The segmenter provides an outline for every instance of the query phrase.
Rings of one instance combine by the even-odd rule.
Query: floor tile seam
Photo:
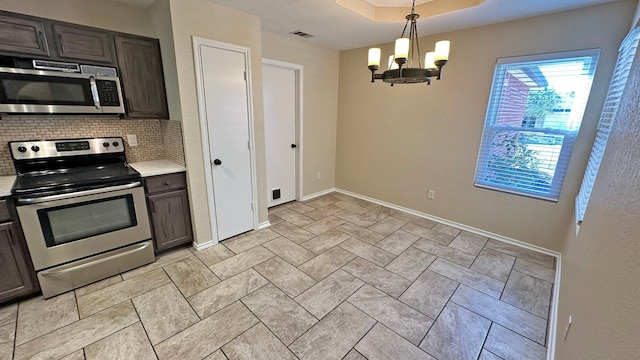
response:
[[[310,288],[316,285],[319,281],[316,280],[306,273],[284,259],[277,255],[274,257],[277,257],[303,274],[315,282],[315,283],[298,294],[296,297],[303,293]],[[254,269],[255,266],[251,268],[259,274],[264,278],[271,284],[291,298],[292,298],[285,290],[281,288],[273,282],[267,277],[257,269]],[[273,259],[272,257],[268,260]],[[260,287],[262,287],[266,285],[266,284],[262,286]],[[256,265],[257,266],[261,264]]]
[[[449,296],[447,300],[444,305],[438,312],[434,319],[432,324],[422,338],[420,342],[421,345],[424,340],[433,327],[441,314],[446,306],[451,302],[454,303],[450,300],[455,292],[461,284],[459,283],[458,283],[455,290]],[[419,312],[430,318],[432,317],[428,315],[423,313],[416,309]]]
[[[182,292],[175,282],[174,283],[170,276],[169,277],[172,281],[172,283],[176,288],[185,301],[189,306],[199,320],[198,321],[198,322],[202,320],[202,319],[188,299]],[[221,283],[222,281],[219,282],[201,291],[204,291],[216,285]],[[194,296],[196,294],[194,294],[190,296]],[[134,307],[135,309],[135,305],[134,303]],[[137,309],[136,307],[136,311],[137,313]]]
[[[403,303],[402,304],[406,305],[411,309],[425,316],[430,320],[431,320],[431,324],[424,334],[421,339],[418,343],[418,345],[415,344],[410,340],[393,329],[385,324],[383,321],[379,320],[375,317],[348,299],[354,296],[353,295],[349,296],[345,301],[357,308],[361,311],[366,314],[377,322],[384,326],[394,333],[399,336],[403,339],[415,346],[418,347],[421,342],[432,327],[435,322],[431,317],[424,314]],[[394,299],[398,301],[400,300]]]
[[[267,258],[258,263],[253,265],[250,267],[243,270],[224,279],[219,275],[210,267],[209,267],[212,272],[221,280],[221,282],[229,279],[249,269],[251,269],[255,266],[259,265],[277,255],[265,248],[260,245],[257,246],[260,246],[272,255],[274,255]],[[239,254],[238,254],[234,256],[237,256],[241,254]],[[247,252],[245,252],[241,253],[242,254]]]
[[[473,310],[468,308],[452,299],[452,300],[449,301],[475,314],[501,326],[523,337],[524,338],[544,347],[546,350],[547,346],[545,344],[541,344],[536,340],[532,339],[529,337],[514,329],[513,329],[507,325],[502,323],[501,322],[492,320],[481,314]],[[545,329],[545,343],[546,341],[546,337],[547,329]]]
[[[7,323],[1,326],[4,326],[8,325],[12,323],[14,324],[13,329],[13,341],[11,342],[12,348],[11,346],[12,352],[11,359],[8,360],[13,360],[15,356],[16,343],[17,337],[17,323],[18,323],[17,319],[18,315],[19,303],[16,309],[16,320],[12,322]]]
[[[481,347],[480,346],[480,351],[477,358],[478,360],[481,355],[483,350],[488,339],[488,337],[495,322],[491,321],[489,328],[486,334]]]
[[[138,312],[134,305],[135,312],[139,320],[135,322],[118,330],[113,333],[102,338],[98,339],[90,344],[88,344],[81,348],[61,357],[61,359],[68,355],[73,354],[73,352],[81,350],[83,351],[83,355],[85,355],[85,348],[105,339],[119,332],[129,328],[136,325],[136,324],[140,323],[141,326],[143,330],[151,348],[153,349],[154,353],[156,356],[156,358],[158,358],[157,354],[153,345],[148,335],[147,331],[142,322]],[[86,360],[86,355],[85,358]]]
[[[132,305],[140,323],[152,349],[157,359],[159,359],[158,355],[154,346],[150,338],[147,330],[142,321],[142,316],[141,318],[139,311],[131,299],[131,301]],[[194,312],[198,318],[199,319],[199,318],[196,312],[194,310]],[[199,320],[195,323],[199,322],[201,320]],[[132,326],[136,323],[133,324],[129,326]],[[84,352],[84,347],[83,350]],[[86,355],[85,358],[86,360]]]
[[[368,284],[367,283],[363,281],[363,283],[345,297],[345,299],[341,301],[336,305],[328,312],[323,316],[319,318],[314,314],[313,314],[301,304],[297,301],[293,299],[297,304],[314,317],[314,318],[319,321],[306,331],[308,331],[309,330],[318,324],[323,319],[333,311],[344,303],[347,302],[348,298],[358,291],[364,286]],[[365,313],[366,315],[370,317],[369,315]],[[295,339],[297,340],[299,337]]]
[[[207,318],[213,314],[212,314],[176,333],[153,346],[155,352],[155,348],[177,336],[197,325]],[[227,305],[222,308],[214,313],[214,314],[233,305],[237,302],[240,302],[242,306],[250,312],[251,312],[252,316],[256,317],[257,321],[260,322],[262,321],[254,315],[247,306],[238,299]],[[204,356],[206,357],[210,355],[217,350],[220,349],[229,342],[244,333],[246,330],[240,334],[235,337],[231,340],[225,343],[219,347],[215,349],[209,354]],[[251,328],[256,325],[255,323]]]
[[[270,284],[274,286],[276,285],[272,283],[267,279],[266,278],[264,279],[268,282],[264,284],[249,292],[245,294],[241,297],[237,299],[217,310],[201,318],[197,311],[193,308],[192,304],[187,300],[187,301],[192,309],[200,319],[198,322],[202,321],[221,311],[236,302],[241,300],[243,298],[257,291]],[[248,306],[247,306],[243,303],[244,306],[248,308]],[[286,293],[284,294],[288,296]],[[260,276],[262,276],[261,273]]]
[[[385,267],[394,260],[396,256],[394,254],[394,259],[390,261],[386,264],[383,266],[377,264],[370,260],[365,258],[360,255],[355,253],[352,251],[341,246],[344,241],[339,244],[333,247],[339,247],[344,250],[358,257],[386,270]]]
[[[221,349],[225,346],[244,334],[246,332],[250,330],[256,326],[262,323],[258,317],[254,314],[251,311],[243,302],[242,306],[246,308],[258,321],[257,323],[251,326],[247,329],[243,331],[239,334],[229,340],[215,349],[210,353],[205,355],[202,359],[204,359],[219,350],[224,354],[227,359],[228,359],[228,357],[224,351]],[[236,302],[240,302],[240,300],[237,300],[232,303],[227,306],[233,305]],[[176,333],[174,336],[177,335]]]
[[[516,272],[522,275],[529,276],[543,282],[549,285],[550,283],[552,290],[555,284],[554,282],[550,282],[544,279],[542,279],[536,276],[520,271],[517,269],[515,269],[515,263],[514,261],[514,265],[510,274],[510,276],[512,272]]]
[[[293,340],[289,345],[285,345],[287,348],[297,340],[301,336],[316,325],[317,325],[320,320],[316,316],[312,314],[305,308],[292,298],[281,290],[277,289],[294,302],[300,308],[314,319],[317,321],[312,325],[304,332]],[[266,327],[273,333],[273,330],[265,323],[262,320],[258,315],[254,313],[248,305],[242,301],[245,297],[249,295],[248,293],[237,301],[241,301],[244,306]],[[282,341],[274,332],[274,336],[276,336],[282,343]]]
[[[298,358],[291,350],[287,345],[283,343],[281,339],[275,335],[267,325],[263,323],[259,317],[254,313],[252,311],[246,304],[242,303],[243,306],[254,316],[258,319],[258,322],[235,337],[209,354],[204,357],[205,358],[209,356],[219,349],[220,349],[227,358],[229,358],[226,354],[222,348],[235,340],[259,325],[263,325],[272,336],[281,344],[292,354],[297,358]]]
[[[381,242],[385,240],[390,236],[394,234],[395,232],[392,233],[381,240],[377,242],[378,243],[371,245],[386,251],[394,255],[395,255],[396,258],[401,255],[408,249],[412,247],[416,248],[413,245],[419,240],[423,238],[419,237],[406,247],[401,253],[397,255],[392,253],[389,251],[378,246]],[[425,252],[422,250],[421,250],[421,251]],[[414,235],[416,234],[411,234]]]
[[[543,318],[542,316],[535,314],[530,311],[519,306],[506,301],[502,300],[502,296],[504,295],[504,291],[507,287],[507,283],[505,281],[505,285],[499,300],[504,303],[512,306],[530,314],[538,318],[542,319],[548,323],[549,321],[549,315],[551,312],[551,308],[553,305],[553,284],[546,281],[546,283],[551,285],[551,290],[549,298],[549,304],[546,318]],[[510,273],[509,272],[509,277],[511,277],[511,273],[516,272],[522,274],[524,274],[518,270],[512,269]],[[542,278],[538,280],[544,281]],[[523,275],[528,275],[527,273]],[[531,276],[534,277],[536,276]]]
[[[78,321],[85,319],[91,316],[113,307],[123,302],[128,300],[133,303],[132,299],[141,296],[157,289],[168,284],[173,282],[170,277],[166,272],[163,267],[153,270],[162,270],[166,277],[167,277],[168,281],[161,284],[155,287],[144,292],[128,298],[120,302],[94,312],[84,316],[85,317],[80,317]],[[118,285],[123,283],[121,282],[109,286],[102,289],[106,289],[112,286]],[[79,315],[79,305],[77,309]]]
[[[508,243],[502,241],[497,239],[489,238],[489,240],[493,240],[502,243],[500,244],[505,244],[510,245],[514,247],[523,249],[523,250],[532,252],[536,254],[552,257],[554,260],[554,267],[549,267],[545,265],[529,260],[520,256],[515,255],[502,251],[502,249],[492,248],[494,247],[489,247],[489,249],[499,252],[503,254],[518,258],[531,263],[539,265],[545,268],[553,270],[557,270],[555,267],[556,262],[558,257],[547,254],[533,250],[522,247]]]
[[[187,296],[184,293],[180,288],[176,282],[166,270],[164,266],[162,268],[173,284],[177,289],[182,297],[188,302],[187,298],[192,296],[200,292],[208,289],[222,282],[224,280],[222,280],[203,262],[198,258],[198,262],[199,260],[205,267],[218,281],[218,282],[191,295]]]
[[[414,279],[413,280],[405,278],[405,277],[390,270],[386,269],[386,267],[382,268],[397,275],[411,282],[408,287],[404,290],[402,292],[398,297],[398,299],[412,286],[413,286],[416,281],[428,270],[434,272],[431,270],[429,270],[429,268],[438,258],[438,256],[436,256],[422,272]],[[460,283],[454,280],[455,282],[459,284]]]
[[[15,356],[15,352],[16,348],[24,345],[41,338],[54,332],[71,326],[81,321],[82,320],[105,311],[115,306],[120,305],[126,302],[130,302],[135,311],[135,307],[131,299],[127,299],[117,304],[104,309],[85,318],[77,320],[62,327],[58,328],[34,338],[26,342],[16,346],[14,338],[14,358]],[[116,333],[124,328],[122,328],[111,333],[93,342],[101,340]],[[125,327],[125,328],[132,325],[136,323],[141,321],[139,317],[136,312],[137,321]],[[62,357],[69,355],[74,352],[73,351],[63,356]],[[80,349],[74,350],[74,351],[78,351]]]
[[[376,289],[397,300],[398,299],[400,295],[397,297],[392,296],[394,295],[389,294],[383,290],[379,289],[375,286],[366,281],[358,276],[344,269],[343,268],[350,263],[356,259],[354,258],[346,264],[336,270],[341,270],[356,278],[361,281],[365,284],[370,286]],[[356,255],[356,257],[368,262],[382,269],[400,277],[404,280],[405,278],[388,270],[373,263],[366,259],[360,257]],[[411,280],[405,279],[409,281]],[[407,290],[405,288],[405,290],[403,292]],[[409,288],[411,285],[410,283]]]
[[[442,274],[441,273],[434,270],[431,270],[431,267],[435,261],[435,259],[429,266],[426,270],[429,270],[439,275],[447,278],[458,283],[466,286],[485,295],[489,296],[493,299],[500,301],[500,299],[492,295],[487,293],[484,291],[477,289],[472,286],[463,283],[446,275]],[[442,260],[451,262],[445,259],[442,259]],[[506,287],[506,281],[504,286],[503,284],[503,289],[505,285]],[[454,264],[456,263],[451,263]]]
[[[488,239],[485,243],[481,249],[477,254],[471,253],[461,249],[459,249],[455,247],[450,246],[457,237],[457,235],[447,246],[451,248],[464,253],[470,255],[474,256],[474,261],[472,264],[473,266],[473,264],[480,254],[482,250],[488,241]]]

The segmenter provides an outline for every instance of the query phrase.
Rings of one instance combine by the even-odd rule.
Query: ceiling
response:
[[[228,7],[259,16],[264,30],[289,37],[291,31],[301,31],[314,36],[303,40],[338,50],[344,50],[391,42],[400,35],[405,19],[399,16],[398,22],[378,22],[358,14],[338,4],[336,0],[208,0]],[[418,21],[418,34],[422,36],[540,15],[610,2],[618,0],[488,0],[482,1],[475,0],[479,5],[439,15],[428,17],[424,13]],[[411,0],[365,0],[372,6],[406,6]],[[143,7],[150,4],[155,0],[112,0]],[[427,3],[446,2],[451,0],[419,0],[415,3]]]

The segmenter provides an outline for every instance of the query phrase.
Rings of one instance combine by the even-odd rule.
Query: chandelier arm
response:
[[[421,58],[421,54],[419,44],[419,40],[417,30],[417,25],[415,21],[414,21],[412,25],[413,25],[414,33],[415,44],[417,52],[418,62],[418,68],[422,68]]]

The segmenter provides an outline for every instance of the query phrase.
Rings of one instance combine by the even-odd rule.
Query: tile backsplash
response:
[[[125,120],[110,116],[77,116],[28,115],[12,116],[4,115],[0,121],[0,175],[14,175],[15,171],[8,145],[9,141],[44,139],[42,140],[72,138],[95,137],[122,136],[125,140],[126,157],[129,162],[134,162],[165,159],[184,165],[184,157],[181,126],[180,121],[150,119],[136,120]],[[138,146],[130,147],[126,141],[126,135],[133,134],[137,135]]]

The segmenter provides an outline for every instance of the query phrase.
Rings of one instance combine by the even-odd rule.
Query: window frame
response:
[[[589,49],[500,58],[497,59],[485,116],[474,176],[474,187],[486,189],[548,201],[558,202],[569,165],[571,154],[584,118],[584,112],[579,126],[575,131],[545,128],[530,128],[522,126],[504,125],[495,125],[505,84],[505,70],[501,70],[501,65],[567,59],[579,57],[593,57],[593,77],[585,104],[586,109],[596,75],[598,62],[600,57],[601,49]],[[539,132],[548,135],[563,135],[563,141],[556,164],[556,169],[565,169],[561,176],[553,176],[549,191],[545,194],[489,184],[481,179],[487,172],[491,147],[487,142],[498,132],[506,130],[522,133],[533,132]]]
[[[619,106],[626,88],[628,78],[634,60],[637,55],[640,42],[640,25],[630,31],[620,45],[615,66],[603,105],[602,112],[598,121],[595,138],[585,170],[580,188],[575,200],[575,219],[577,227],[582,224],[586,212],[593,187],[605,152],[612,126],[614,125],[618,115]]]

